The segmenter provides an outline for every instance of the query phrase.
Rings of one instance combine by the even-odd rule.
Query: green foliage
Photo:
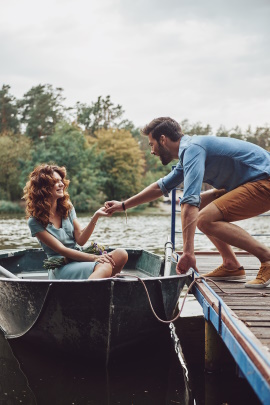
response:
[[[190,124],[188,120],[186,119],[179,123],[182,129],[182,132],[187,135],[208,135],[212,134],[212,129],[210,125],[208,124],[205,126],[201,126],[203,125],[199,122],[198,122],[194,124]]]
[[[21,170],[21,166],[22,162],[28,159],[30,155],[30,142],[25,136],[21,135],[2,135],[0,138],[0,199],[13,201],[21,198],[21,189],[18,180]]]
[[[3,85],[0,91],[0,134],[17,133],[19,129],[18,110],[16,105],[16,101],[14,96],[10,95],[9,91],[11,87],[8,85]]]
[[[69,191],[71,199],[75,207],[80,211],[84,211],[97,208],[103,200],[101,191],[104,179],[100,178],[99,173],[101,162],[101,156],[97,155],[94,147],[91,148],[87,143],[82,131],[77,127],[64,122],[56,126],[56,131],[53,135],[39,143],[32,152],[32,157],[31,161],[26,162],[23,171],[21,181],[22,186],[25,184],[27,175],[39,164],[44,163],[52,163],[66,167],[69,179],[71,180]]]
[[[20,199],[28,175],[38,163],[54,163],[66,167],[71,181],[69,190],[72,201],[78,211],[85,211],[97,209],[106,199],[123,199],[136,193],[146,186],[156,181],[167,174],[176,161],[166,166],[162,165],[159,158],[151,155],[147,137],[140,135],[140,130],[130,121],[123,118],[124,111],[121,105],[115,105],[111,100],[110,96],[100,97],[89,105],[78,102],[76,106],[76,125],[71,125],[63,119],[67,110],[63,105],[63,90],[48,84],[33,87],[18,101],[10,93],[10,86],[4,84],[0,90],[0,200],[14,201]],[[204,125],[200,122],[192,123],[185,119],[180,124],[184,133],[188,135],[211,135],[231,137],[248,141],[270,150],[270,129],[268,125],[257,127],[254,131],[249,127],[244,131],[238,126],[228,129],[221,125],[214,135],[210,125]],[[24,135],[19,134],[20,127],[24,129]],[[3,209],[8,210],[9,205],[5,203]],[[10,210],[15,209],[11,203]]]
[[[18,103],[19,111],[21,115],[21,123],[26,126],[26,135],[36,143],[45,137],[51,136],[54,132],[56,124],[63,119],[64,112],[62,92],[63,90],[60,88],[53,89],[52,85],[47,84],[45,85],[39,85],[31,88]]]
[[[270,151],[270,127],[268,126],[264,126],[266,127],[257,127],[255,132],[254,134],[248,133],[246,136],[246,140],[250,142],[254,143],[269,151]]]
[[[218,130],[217,131],[216,136],[230,137],[250,142],[260,146],[266,150],[270,150],[270,127],[267,125],[263,127],[257,127],[254,133],[249,125],[246,131],[243,132],[239,126],[237,126],[229,130],[227,130],[224,126],[220,126]]]
[[[229,132],[222,124],[218,129],[216,133],[216,136],[219,137],[229,137]]]
[[[78,102],[76,105],[77,117],[77,122],[82,125],[85,129],[86,133],[90,135],[94,135],[98,130],[102,128],[106,129],[113,128],[117,128],[122,129],[130,125],[134,125],[129,121],[120,119],[123,117],[124,111],[121,105],[114,105],[111,100],[109,94],[106,98],[98,97],[98,100],[90,105]]]
[[[95,144],[96,142],[97,150],[104,153],[101,174],[105,180],[103,191],[108,199],[115,199],[120,200],[128,197],[140,191],[142,187],[142,178],[144,162],[143,155],[136,140],[132,137],[131,133],[125,130],[109,129],[108,130],[102,129],[96,133],[95,137],[88,137],[89,144]]]
[[[12,202],[10,201],[0,200],[0,211],[1,215],[3,213],[21,213],[24,211],[22,207],[17,203]]]

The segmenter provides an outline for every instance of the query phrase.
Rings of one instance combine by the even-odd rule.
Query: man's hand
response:
[[[176,273],[179,274],[184,274],[191,268],[192,268],[198,272],[198,270],[196,266],[196,259],[194,254],[187,253],[183,253],[180,258],[177,265],[176,269]]]
[[[117,201],[115,200],[111,200],[113,201],[109,201],[105,202],[105,212],[108,214],[112,214],[117,211],[123,211],[122,202]]]

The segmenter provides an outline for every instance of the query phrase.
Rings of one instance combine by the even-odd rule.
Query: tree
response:
[[[229,136],[229,131],[224,127],[226,126],[221,125],[218,129],[216,133],[216,136],[219,137],[229,137],[230,135]]]
[[[0,91],[0,134],[17,133],[19,130],[18,110],[16,104],[16,98],[9,93],[10,87],[9,85],[3,85]]]
[[[51,136],[54,132],[56,124],[60,122],[63,118],[65,109],[63,105],[64,97],[63,99],[62,93],[63,89],[59,88],[53,89],[52,85],[47,84],[43,85],[39,85],[31,88],[18,103],[19,111],[21,115],[21,121],[26,127],[26,135],[35,142],[36,142],[45,137]]]
[[[90,145],[96,144],[97,152],[104,152],[101,173],[105,180],[104,191],[107,198],[120,200],[128,197],[140,191],[142,187],[144,159],[143,160],[143,155],[137,142],[128,131],[115,129],[100,129],[95,135],[95,137],[91,136],[88,137],[88,141]]]
[[[270,149],[270,127],[268,126],[264,126],[266,127],[257,127],[254,134],[249,133],[246,137],[246,140],[252,143],[254,143],[269,151]]]
[[[238,126],[237,126],[233,128],[229,131],[229,136],[233,138],[243,140],[244,138],[244,136],[243,136],[241,128]]]
[[[26,183],[26,178],[36,165],[43,163],[56,164],[60,166],[66,166],[68,177],[71,181],[69,189],[71,200],[75,207],[79,211],[85,211],[95,209],[103,203],[105,198],[102,193],[102,189],[105,179],[100,176],[101,156],[96,153],[95,147],[90,147],[87,142],[80,128],[70,124],[63,122],[56,126],[56,132],[47,139],[40,142],[32,152],[32,157],[30,161],[25,163],[24,169],[22,175],[21,182],[22,186]]]
[[[130,121],[126,120],[121,120],[123,116],[124,112],[123,108],[119,104],[115,106],[112,102],[109,94],[106,98],[98,97],[98,100],[90,105],[78,102],[76,105],[77,117],[77,123],[83,125],[85,130],[88,135],[94,135],[99,129],[120,128],[130,125]]]
[[[10,200],[14,201],[20,199],[22,196],[22,189],[18,181],[21,171],[21,167],[24,161],[28,160],[30,156],[31,143],[29,139],[22,135],[4,135],[0,137],[0,199],[6,200]]]
[[[190,124],[188,120],[186,119],[179,123],[182,129],[182,132],[187,135],[209,135],[212,133],[212,129],[210,125],[208,124],[205,126],[201,126],[203,125],[199,122],[198,122],[194,124]]]

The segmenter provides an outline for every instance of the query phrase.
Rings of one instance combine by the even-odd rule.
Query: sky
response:
[[[187,119],[192,123],[210,124],[214,131],[222,124],[228,129],[238,125],[242,128],[270,125],[270,0],[85,0],[0,0],[0,86],[7,84],[11,86],[10,93],[20,99],[31,87],[46,83],[63,88],[66,106],[75,106],[77,101],[91,105],[100,96],[110,95],[113,103],[123,105],[125,116],[140,128],[158,116],[169,116],[179,121]]]

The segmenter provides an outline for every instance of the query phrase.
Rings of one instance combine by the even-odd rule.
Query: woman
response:
[[[86,243],[94,230],[97,221],[100,216],[109,216],[105,212],[104,207],[97,210],[86,227],[82,231],[76,216],[76,212],[70,201],[67,189],[70,181],[66,179],[66,168],[54,165],[43,164],[36,167],[29,177],[29,180],[24,189],[24,198],[26,201],[26,212],[29,226],[32,236],[36,236],[49,259],[58,257],[65,257],[67,264],[53,270],[49,270],[49,279],[93,279],[110,277],[121,271],[127,261],[128,257],[127,252],[123,249],[117,249],[108,254],[98,255],[86,253],[81,251],[81,247]]]

